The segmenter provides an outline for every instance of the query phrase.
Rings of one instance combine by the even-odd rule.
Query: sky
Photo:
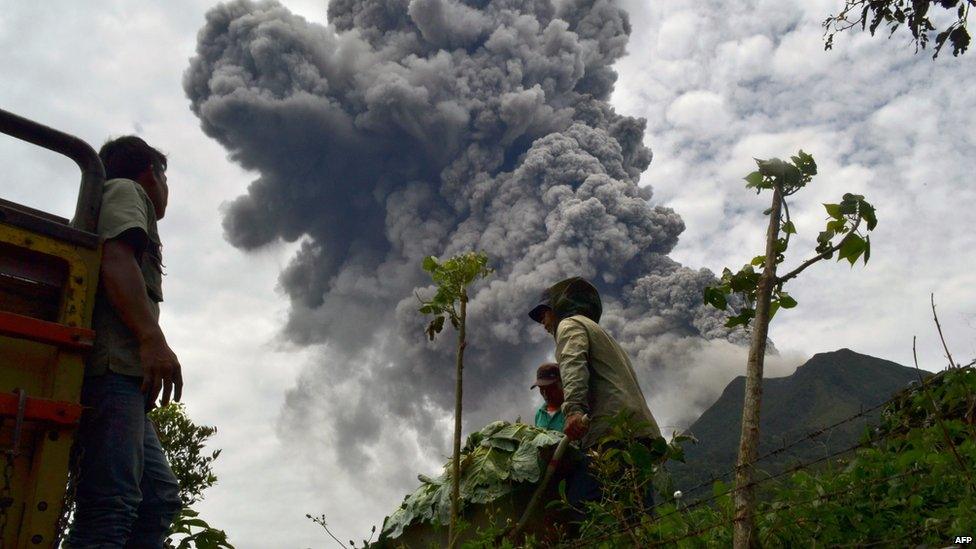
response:
[[[781,355],[771,361],[771,375],[787,375],[813,353],[845,348],[910,365],[914,335],[922,368],[936,370],[945,364],[928,303],[934,292],[946,338],[958,362],[976,357],[976,286],[971,272],[976,238],[968,226],[976,199],[970,180],[976,118],[970,105],[976,76],[971,56],[918,54],[900,33],[890,40],[857,33],[838,36],[833,51],[824,52],[819,22],[840,3],[831,1],[623,2],[632,27],[626,54],[613,65],[619,76],[609,100],[619,114],[647,119],[642,141],[654,154],[638,181],[652,204],[673,208],[686,226],[669,256],[690,269],[736,267],[761,252],[766,198],[746,191],[741,178],[753,169],[753,158],[786,157],[801,148],[815,156],[821,173],[790,205],[799,233],[786,264],[800,263],[823,222],[822,202],[836,202],[845,191],[864,194],[878,209],[870,264],[819,263],[789,286],[800,307],[779,313],[769,333]],[[215,469],[220,480],[198,507],[205,519],[227,530],[237,547],[323,547],[332,541],[304,515],[324,513],[339,538],[361,538],[415,486],[415,473],[431,474],[444,459],[444,441],[417,433],[416,418],[391,412],[370,385],[322,375],[330,361],[351,370],[375,357],[348,354],[343,332],[324,338],[295,338],[295,299],[281,278],[307,238],[248,247],[228,241],[223,223],[234,202],[269,164],[230,157],[225,146],[203,132],[182,83],[212,2],[2,2],[0,11],[0,107],[78,135],[96,147],[110,135],[137,133],[169,154],[170,210],[160,225],[167,274],[162,326],[185,369],[187,410],[197,422],[218,426],[212,446],[224,449]],[[71,162],[11,140],[0,141],[1,197],[68,217],[73,210],[78,178]],[[650,406],[661,424],[679,428],[688,421],[687,394],[701,408],[741,371],[725,347],[707,347],[681,376],[667,375],[651,391]],[[349,419],[350,408],[380,424],[377,440],[359,449],[331,438]],[[526,393],[495,408],[482,402],[478,413],[529,417],[534,400]],[[327,25],[325,2],[284,2],[284,7],[313,24]],[[380,330],[389,319],[381,312],[355,319],[356,331]],[[426,418],[445,433],[451,420],[434,406]],[[310,410],[309,391],[320,388],[324,401]],[[301,431],[294,414],[306,413]]]

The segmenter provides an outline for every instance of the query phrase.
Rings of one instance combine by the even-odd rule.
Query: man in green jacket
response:
[[[583,450],[592,447],[607,433],[611,418],[621,413],[627,414],[638,426],[638,437],[648,440],[661,436],[658,425],[649,409],[630,360],[617,341],[598,324],[602,313],[602,306],[598,290],[582,277],[573,277],[557,283],[544,292],[538,303],[528,314],[532,319],[542,324],[555,339],[556,353],[564,395],[562,410],[566,416],[564,432],[571,440],[579,440]],[[568,480],[567,495],[572,503],[599,498],[599,485],[588,470],[588,460],[584,460]]]

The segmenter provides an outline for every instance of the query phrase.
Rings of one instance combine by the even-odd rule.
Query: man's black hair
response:
[[[108,141],[100,148],[99,155],[106,172],[106,179],[123,178],[134,180],[148,167],[159,172],[165,172],[167,165],[167,160],[164,154],[147,144],[142,138],[132,135],[127,135]]]

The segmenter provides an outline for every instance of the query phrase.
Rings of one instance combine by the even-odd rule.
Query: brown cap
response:
[[[545,363],[538,368],[535,382],[529,389],[541,386],[545,386],[560,381],[559,365],[555,363]]]

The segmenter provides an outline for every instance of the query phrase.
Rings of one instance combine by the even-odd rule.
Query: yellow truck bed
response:
[[[76,161],[82,170],[82,189],[73,225],[68,220],[0,199],[0,539],[2,548],[53,547],[63,531],[71,448],[82,410],[79,402],[86,353],[92,344],[91,317],[98,280],[101,245],[94,233],[105,173],[94,151],[81,140],[0,110],[0,131],[66,155]]]

